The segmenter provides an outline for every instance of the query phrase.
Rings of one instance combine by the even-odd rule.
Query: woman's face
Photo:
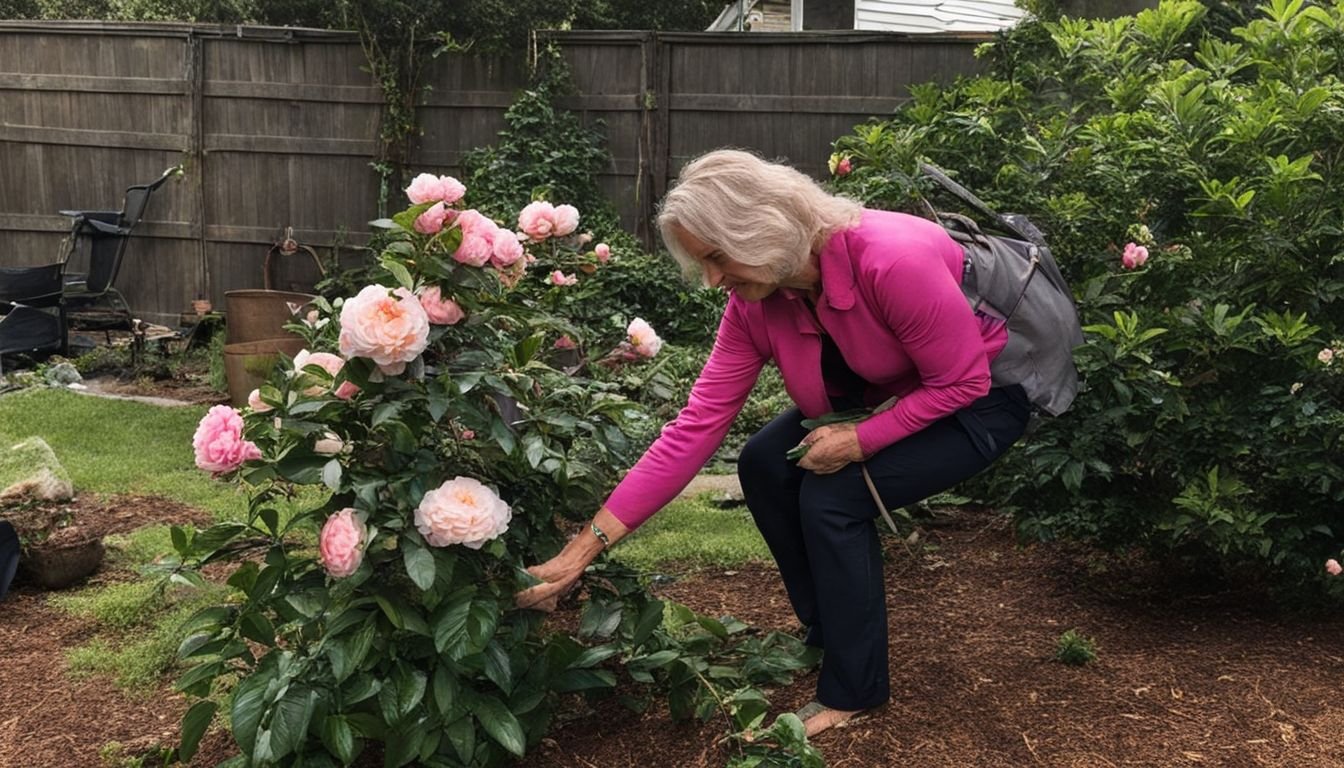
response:
[[[702,240],[675,222],[671,227],[671,231],[684,250],[700,263],[705,272],[708,284],[712,287],[721,288],[748,301],[759,301],[770,295],[780,286],[769,269],[764,267],[747,265],[733,259],[716,246]]]

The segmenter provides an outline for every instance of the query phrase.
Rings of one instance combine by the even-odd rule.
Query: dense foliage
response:
[[[1029,535],[1075,535],[1118,547],[1140,546],[1200,567],[1281,584],[1322,583],[1322,564],[1344,541],[1339,509],[1344,496],[1340,349],[1344,344],[1344,143],[1344,4],[1273,0],[1250,10],[1221,4],[1215,17],[1197,2],[1167,0],[1156,9],[1111,21],[1071,20],[1024,24],[986,50],[987,73],[949,88],[924,87],[890,120],[863,125],[835,144],[846,165],[837,187],[878,206],[910,208],[925,186],[913,180],[917,157],[941,164],[1002,210],[1028,213],[1045,231],[1078,297],[1088,342],[1075,353],[1085,386],[1070,414],[1044,426],[1002,464],[991,487]]]

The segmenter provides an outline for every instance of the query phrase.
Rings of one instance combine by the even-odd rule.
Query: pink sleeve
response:
[[[605,503],[606,508],[628,528],[635,529],[679,494],[719,447],[745,402],[767,358],[754,345],[745,324],[741,302],[735,299],[730,301],[721,321],[713,349],[690,394],[688,402],[675,419],[664,426],[661,434],[617,486]]]
[[[917,369],[921,385],[899,400],[895,406],[858,424],[857,433],[863,455],[869,456],[969,404],[990,390],[990,373],[980,326],[941,254],[919,253],[884,259],[859,277],[871,290],[877,307]]]

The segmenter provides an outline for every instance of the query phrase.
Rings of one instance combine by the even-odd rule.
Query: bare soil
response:
[[[833,768],[868,766],[962,767],[1085,766],[1344,767],[1344,616],[1302,617],[1249,594],[1174,580],[1158,568],[1133,567],[1066,545],[1018,545],[1000,517],[962,512],[928,533],[922,546],[911,551],[893,538],[886,547],[893,698],[887,705],[814,741]],[[22,589],[0,605],[0,687],[9,703],[0,717],[0,766],[100,766],[99,751],[111,740],[125,745],[124,754],[173,741],[186,702],[166,688],[151,698],[129,698],[106,680],[68,680],[63,651],[87,638],[91,628],[46,605],[46,595]],[[531,768],[722,767],[732,752],[721,740],[724,721],[673,723],[661,704],[634,715],[612,699],[585,706],[574,700],[576,717],[565,720],[523,764]],[[762,564],[729,571],[686,572],[658,592],[710,615],[730,614],[764,629],[798,630],[773,568]],[[1087,667],[1068,667],[1052,659],[1057,637],[1071,627],[1094,639],[1100,656]],[[777,711],[791,711],[812,698],[814,673],[770,694]],[[226,734],[216,731],[207,737],[196,765],[211,765],[235,752]]]

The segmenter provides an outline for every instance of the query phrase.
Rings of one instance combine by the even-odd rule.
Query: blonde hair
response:
[[[805,265],[810,253],[821,248],[833,233],[857,225],[862,207],[855,201],[827,193],[811,178],[786,164],[770,162],[750,152],[722,148],[699,157],[683,167],[673,188],[666,194],[656,220],[664,242],[689,278],[706,279],[703,265],[684,250],[670,228],[677,224],[698,238],[721,249],[728,257],[743,264],[766,267],[778,281],[796,275]]]

